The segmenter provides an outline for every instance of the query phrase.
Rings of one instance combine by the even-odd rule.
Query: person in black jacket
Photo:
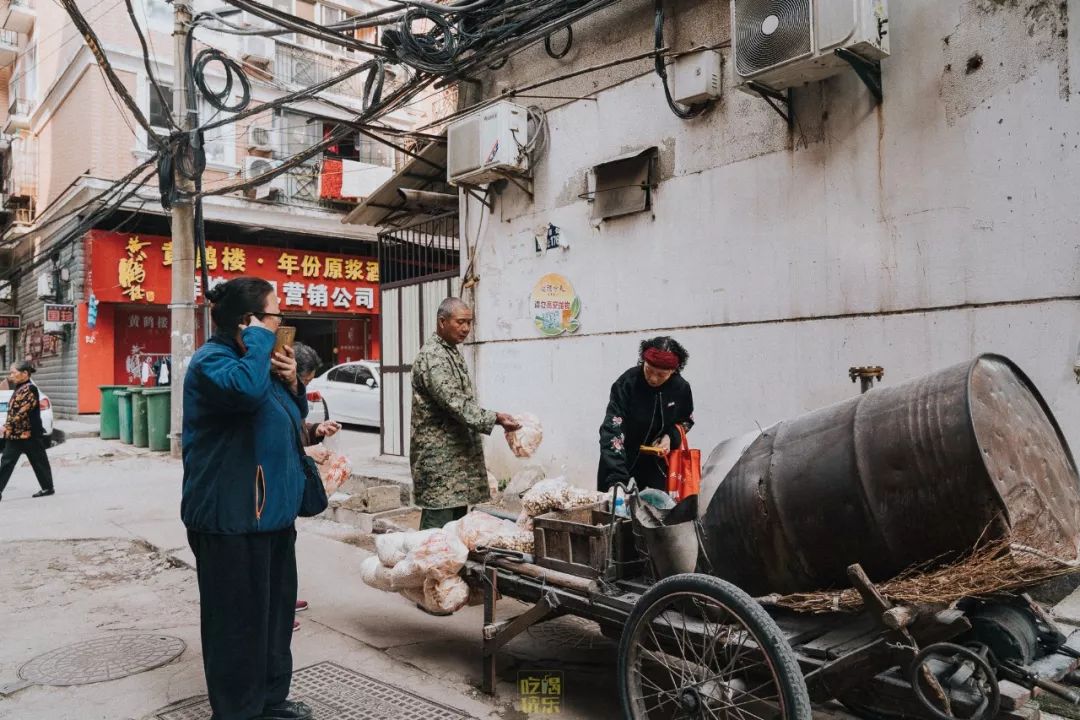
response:
[[[9,400],[4,429],[5,442],[0,462],[0,494],[4,490],[21,456],[26,453],[41,489],[32,496],[36,498],[50,496],[55,494],[51,468],[46,452],[40,406],[40,392],[30,379],[35,369],[29,362],[19,362],[9,369],[8,384],[14,392]]]
[[[687,351],[671,337],[661,336],[641,342],[638,364],[621,375],[612,386],[606,413],[599,432],[600,454],[597,482],[598,491],[608,491],[615,482],[626,484],[630,478],[636,478],[638,489],[651,488],[666,490],[667,464],[664,455],[681,444],[680,428],[686,433],[693,426],[693,399],[690,385],[681,375],[689,357]],[[640,449],[644,445],[660,447],[662,455],[642,453]]]

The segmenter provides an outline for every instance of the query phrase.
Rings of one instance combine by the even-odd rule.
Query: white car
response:
[[[381,426],[380,397],[380,363],[369,361],[355,361],[337,365],[312,381],[307,389],[310,408],[308,422],[321,422],[328,419],[347,424],[353,424],[377,428]]]
[[[54,416],[51,402],[45,393],[39,389],[39,393],[41,414],[41,419],[45,435],[45,443],[47,447],[52,445],[54,427]],[[0,387],[0,429],[5,422],[9,403],[13,391],[7,388],[7,384],[5,381]],[[3,438],[0,438],[0,444],[3,444]]]

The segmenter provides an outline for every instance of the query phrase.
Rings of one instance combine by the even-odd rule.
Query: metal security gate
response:
[[[457,212],[412,222],[399,228],[387,229],[379,234],[379,263],[383,281],[380,288],[381,328],[381,454],[403,456],[408,453],[411,415],[411,366],[421,346],[434,331],[438,306],[447,297],[453,295],[460,272],[460,255]]]

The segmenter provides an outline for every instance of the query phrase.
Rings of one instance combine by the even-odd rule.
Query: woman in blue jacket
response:
[[[185,376],[182,444],[184,472],[181,514],[196,561],[201,607],[201,631],[205,673],[214,720],[308,720],[313,714],[305,704],[287,701],[292,670],[291,639],[297,588],[294,524],[301,502],[305,478],[297,443],[287,438],[298,437],[308,410],[304,388],[298,379],[292,354],[273,354],[275,332],[282,321],[278,301],[268,281],[241,276],[208,291],[216,334],[196,352]]]

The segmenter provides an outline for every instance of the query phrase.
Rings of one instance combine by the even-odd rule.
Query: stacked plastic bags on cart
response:
[[[448,524],[442,529],[387,534],[376,537],[376,555],[365,560],[361,567],[362,580],[370,586],[388,592],[397,592],[431,613],[453,613],[468,603],[469,588],[459,574],[470,552],[480,547],[504,547],[515,550],[527,540],[528,552],[532,549],[532,533],[524,533],[515,523],[480,512],[472,512],[460,520]]]
[[[582,489],[568,484],[564,478],[550,478],[539,481],[523,494],[521,499],[522,509],[517,521],[518,527],[530,533],[533,531],[532,518],[550,512],[560,510],[568,510],[597,503],[605,499],[605,494]]]

